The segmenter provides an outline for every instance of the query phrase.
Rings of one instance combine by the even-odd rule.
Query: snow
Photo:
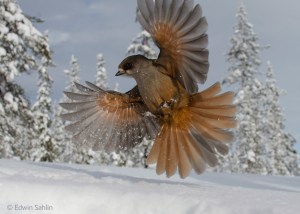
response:
[[[8,3],[7,8],[7,10],[13,14],[14,14],[18,11],[15,3]]]
[[[7,55],[6,54],[6,50],[4,48],[0,47],[0,57],[3,56]]]
[[[14,98],[12,94],[10,93],[12,92],[7,92],[4,97],[4,99],[8,104],[9,107],[14,111],[18,111],[18,106],[16,102],[15,103]]]
[[[7,41],[11,42],[15,45],[17,45],[19,42],[19,38],[17,34],[13,33],[8,33],[6,37]]]
[[[29,27],[32,27],[22,23],[18,23],[17,27],[20,33],[21,34],[25,36],[25,37],[29,37],[31,36],[30,32],[31,28]]]
[[[6,25],[0,22],[0,34],[1,38],[3,35],[8,33],[9,32],[9,28],[5,26]]]
[[[151,214],[168,213],[176,214],[189,213],[222,214],[267,214],[294,214],[299,212],[300,206],[300,177],[279,177],[213,173],[206,173],[202,175],[192,175],[184,180],[177,177],[170,179],[156,175],[153,169],[131,168],[122,168],[103,166],[77,165],[49,163],[23,162],[3,159],[0,162],[0,213],[6,214],[29,213],[65,214],[116,213],[128,214],[137,213]]]

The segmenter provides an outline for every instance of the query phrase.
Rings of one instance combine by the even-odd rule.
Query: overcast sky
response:
[[[58,101],[67,82],[62,70],[69,68],[69,63],[72,53],[79,61],[81,81],[94,81],[96,65],[96,54],[104,53],[110,86],[113,88],[117,81],[120,85],[120,90],[124,91],[131,88],[134,82],[126,78],[115,77],[118,65],[125,55],[126,50],[132,39],[140,30],[139,24],[134,22],[136,5],[136,0],[25,0],[19,0],[21,7],[25,13],[42,18],[45,22],[36,27],[43,32],[47,30],[50,37],[50,44],[54,54],[55,68],[50,69],[51,75],[54,80],[53,99]],[[262,71],[266,70],[266,63],[269,59],[273,66],[279,87],[287,91],[286,95],[281,98],[281,104],[285,111],[286,119],[286,128],[300,143],[300,82],[300,30],[299,26],[300,18],[300,0],[244,0],[249,21],[253,24],[255,33],[259,36],[259,45],[271,45],[271,48],[262,52]],[[229,39],[233,34],[233,27],[236,22],[235,15],[241,0],[194,0],[201,4],[209,25],[209,31],[210,69],[205,87],[217,81],[222,81],[225,76],[228,65],[225,61],[224,55],[230,47]],[[36,76],[31,75],[18,79],[24,87],[29,98],[34,101],[36,94]]]

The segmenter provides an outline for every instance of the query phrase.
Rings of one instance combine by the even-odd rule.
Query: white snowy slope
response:
[[[300,213],[300,178],[278,177],[213,173],[206,173],[199,176],[194,174],[185,180],[175,177],[168,179],[163,176],[157,176],[153,169],[120,168],[103,166],[94,166],[25,162],[9,160],[0,160],[0,214],[106,214],[140,214],[162,214],[182,214],[186,213],[207,214],[295,214]]]

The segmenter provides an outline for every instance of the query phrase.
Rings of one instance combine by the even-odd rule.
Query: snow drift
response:
[[[118,213],[130,214],[137,213],[147,214],[170,213],[174,214],[193,213],[216,214],[272,214],[294,214],[300,211],[300,177],[277,177],[214,173],[206,173],[200,176],[193,174],[184,181],[178,177],[169,179],[156,175],[153,169],[123,168],[100,166],[75,165],[47,163],[23,162],[8,160],[0,160],[0,213],[9,214],[37,213],[42,214],[90,214],[99,213],[103,214]]]

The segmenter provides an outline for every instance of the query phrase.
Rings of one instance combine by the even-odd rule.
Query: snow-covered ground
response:
[[[300,213],[300,178],[277,177],[213,173],[206,173],[200,176],[193,174],[185,180],[175,177],[168,179],[163,176],[157,176],[153,169],[122,168],[102,166],[94,166],[25,162],[9,160],[0,160],[0,214],[7,214],[116,214],[157,214],[161,213],[166,214],[170,213],[175,214],[193,213],[198,214],[244,214],[248,213],[255,214],[295,214]]]

